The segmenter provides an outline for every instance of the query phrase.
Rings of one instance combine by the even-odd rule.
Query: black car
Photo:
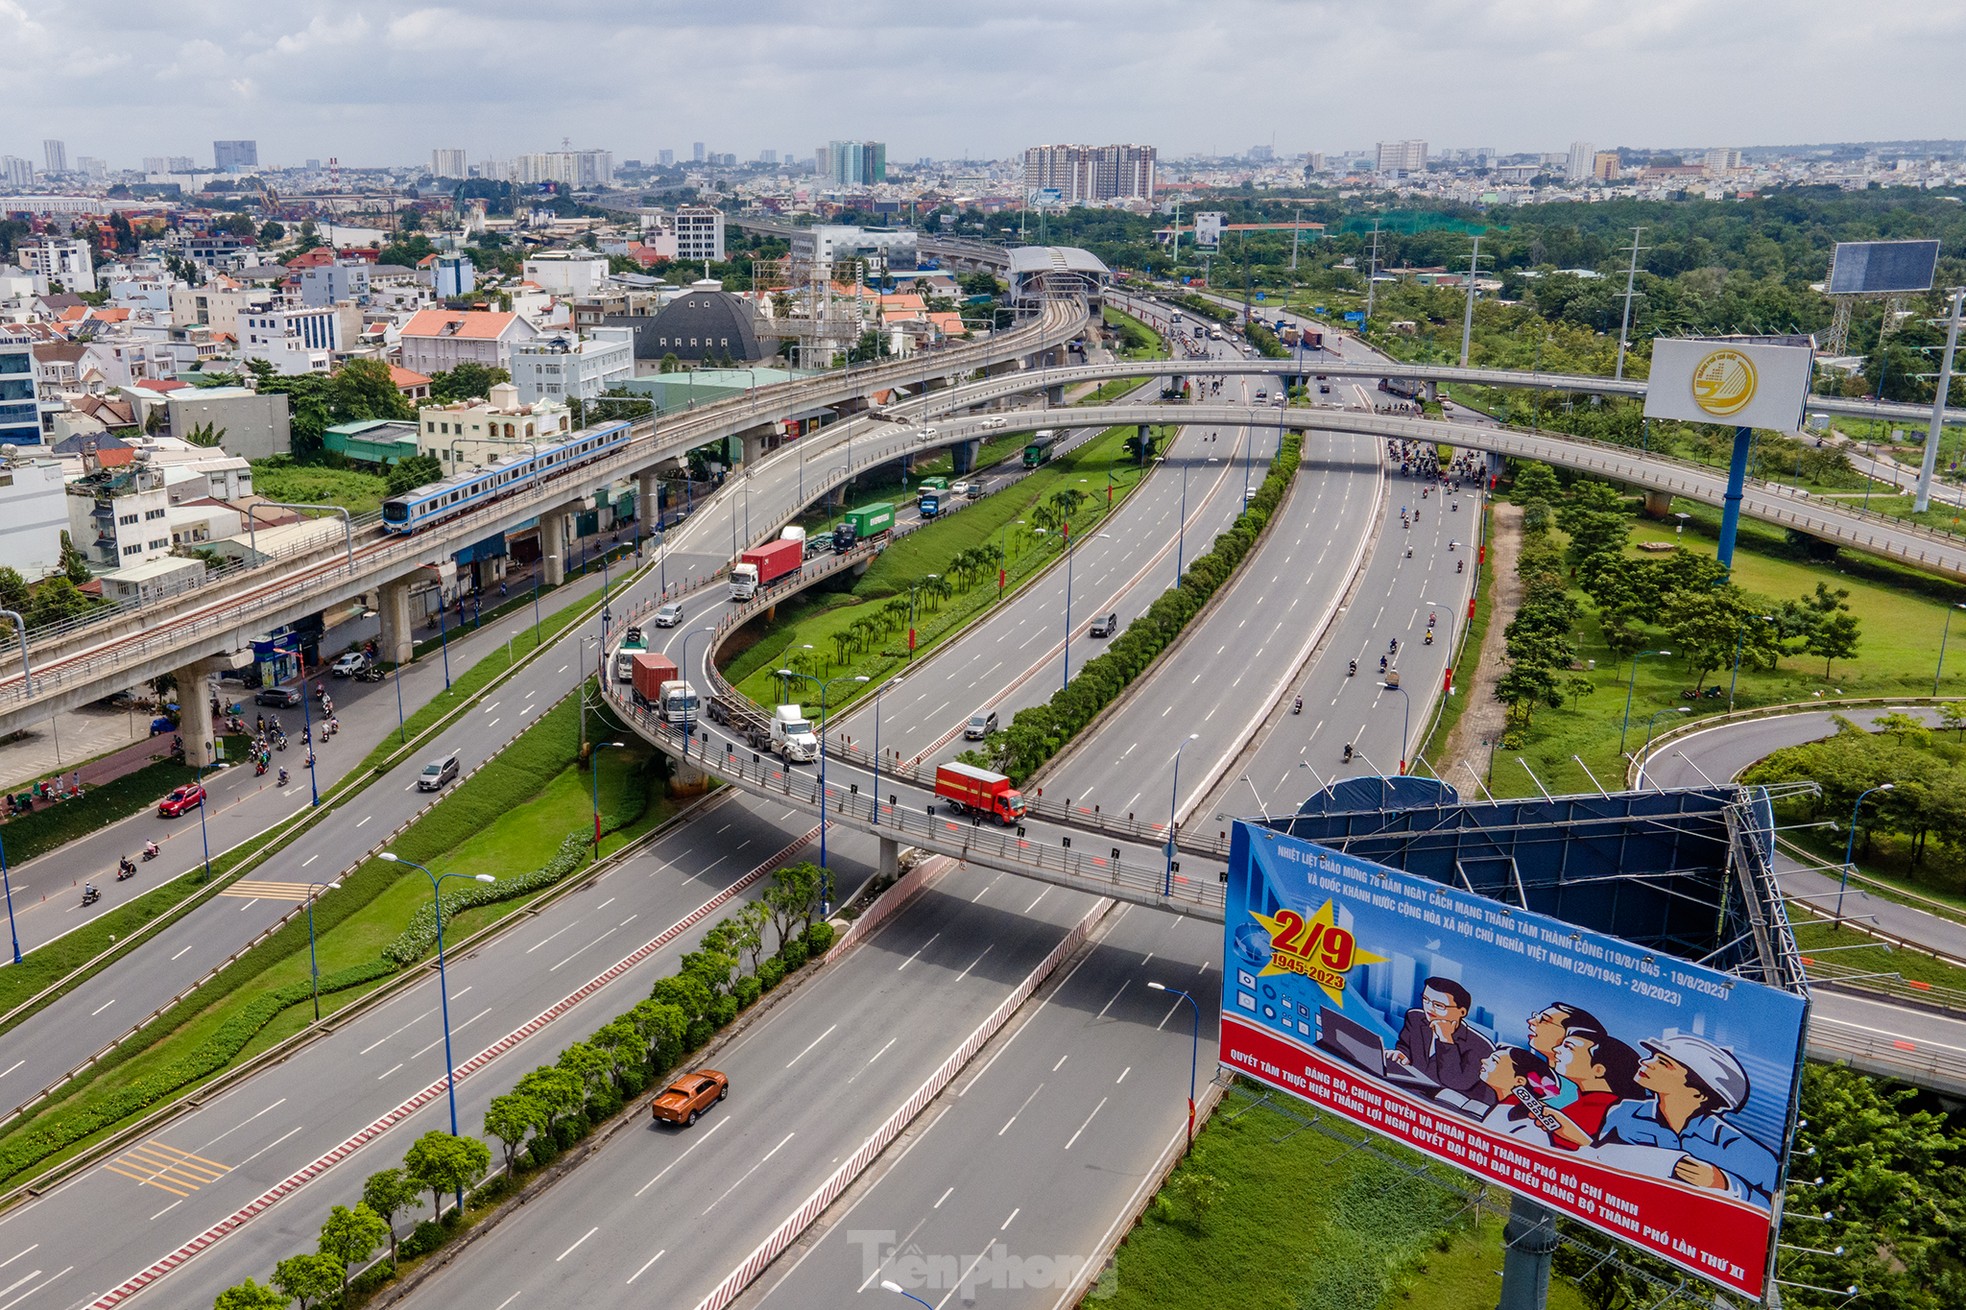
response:
[[[281,707],[296,707],[301,705],[303,701],[302,693],[297,689],[284,687],[265,687],[256,691],[254,699],[256,704],[264,706]]]
[[[1119,625],[1117,613],[1110,613],[1102,617],[1095,619],[1089,628],[1089,635],[1095,637],[1108,637],[1117,632]]]

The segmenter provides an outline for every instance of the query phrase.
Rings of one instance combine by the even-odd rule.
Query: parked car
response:
[[[202,785],[193,783],[180,786],[168,794],[159,804],[158,811],[161,818],[177,818],[190,809],[202,806],[206,793]]]
[[[679,1076],[651,1102],[651,1112],[653,1121],[692,1126],[710,1106],[724,1099],[728,1093],[728,1077],[717,1070],[702,1069]]]
[[[366,670],[369,664],[369,657],[363,651],[352,651],[344,654],[334,661],[330,668],[331,675],[338,678],[358,676]]]
[[[680,604],[672,602],[663,605],[656,611],[653,617],[654,625],[660,628],[672,628],[678,626],[684,617],[683,610]]]
[[[303,693],[296,688],[280,687],[261,687],[255,694],[254,700],[257,705],[285,708],[300,706],[303,702]]]
[[[1109,613],[1104,616],[1095,619],[1089,630],[1089,635],[1095,637],[1110,637],[1118,631],[1119,623],[1116,613]]]

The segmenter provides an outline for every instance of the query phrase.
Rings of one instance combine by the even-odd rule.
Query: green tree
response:
[[[516,1170],[517,1155],[531,1133],[547,1131],[550,1121],[543,1108],[534,1097],[515,1091],[493,1098],[488,1104],[484,1120],[485,1131],[499,1140],[503,1149],[508,1173]]]
[[[276,220],[270,219],[261,225],[258,232],[258,243],[263,246],[269,246],[283,240],[286,235],[286,230],[283,224]]]
[[[611,1063],[605,1054],[586,1041],[572,1043],[561,1052],[556,1062],[556,1067],[573,1078],[578,1086],[577,1102],[583,1102],[593,1097],[605,1084],[611,1072]]]
[[[550,1134],[556,1130],[560,1121],[576,1112],[581,1107],[581,1082],[573,1073],[558,1067],[540,1066],[519,1079],[513,1093],[532,1099],[538,1114],[544,1115],[544,1131]]]
[[[93,607],[89,599],[67,576],[57,576],[44,581],[35,588],[31,604],[25,615],[30,627],[39,627],[79,616]]]
[[[778,950],[782,950],[787,940],[793,935],[795,926],[801,931],[810,925],[812,915],[817,905],[821,883],[821,871],[809,862],[801,862],[775,871],[762,899],[768,908],[778,937]]]
[[[433,1214],[442,1215],[442,1195],[447,1192],[460,1194],[484,1176],[490,1161],[489,1149],[481,1142],[469,1137],[454,1137],[447,1133],[433,1130],[423,1135],[406,1152],[404,1166],[407,1174],[420,1189],[433,1193]]]
[[[78,586],[88,582],[93,575],[88,557],[74,545],[67,531],[63,530],[59,535],[59,552],[63,573],[70,582]]]
[[[243,1282],[219,1293],[214,1302],[214,1310],[288,1310],[295,1298],[272,1287],[259,1285],[250,1277]]]
[[[184,440],[191,445],[206,448],[219,448],[228,430],[216,428],[214,423],[208,422],[192,427],[184,436]]]
[[[1958,734],[1966,735],[1966,702],[1953,700],[1943,703],[1939,708],[1939,713],[1943,727]]]
[[[1609,486],[1594,482],[1580,482],[1574,490],[1571,501],[1558,512],[1558,525],[1571,537],[1566,555],[1569,562],[1587,574],[1595,568],[1600,557],[1612,559],[1622,552],[1631,529],[1631,520],[1623,501]]]
[[[419,454],[402,458],[389,469],[386,478],[386,487],[388,495],[398,495],[439,480],[443,477],[442,467],[436,457],[430,454]]]
[[[30,594],[25,580],[17,570],[10,566],[0,565],[0,608],[13,610],[18,612],[26,609],[30,602]]]
[[[1860,622],[1854,615],[1840,611],[1822,616],[1808,635],[1804,648],[1809,653],[1825,659],[1825,677],[1829,677],[1834,660],[1854,658],[1859,648]]]
[[[342,1296],[346,1296],[348,1267],[366,1260],[385,1243],[393,1243],[393,1234],[390,1225],[364,1203],[358,1201],[354,1207],[334,1205],[320,1232],[319,1243],[320,1254],[334,1262],[340,1272]]]
[[[431,379],[431,399],[438,403],[452,403],[474,399],[487,399],[492,386],[511,381],[508,370],[465,360],[451,369],[435,373]]]
[[[401,1168],[391,1167],[373,1173],[365,1180],[362,1193],[362,1203],[383,1219],[390,1229],[391,1262],[397,1258],[397,1242],[394,1228],[397,1215],[420,1207],[420,1189]]]
[[[376,359],[358,358],[349,360],[333,375],[329,401],[337,422],[382,419],[405,421],[415,418],[414,408],[393,382],[388,364]]]
[[[1554,472],[1548,465],[1537,462],[1530,462],[1517,466],[1513,481],[1515,498],[1520,502],[1529,498],[1536,498],[1553,503],[1561,497],[1561,487]]]
[[[300,1302],[302,1310],[327,1298],[338,1296],[343,1286],[344,1270],[330,1257],[315,1253],[297,1255],[281,1260],[276,1266],[272,1282],[292,1299]]]

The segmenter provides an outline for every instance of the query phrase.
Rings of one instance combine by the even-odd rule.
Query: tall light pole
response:
[[[697,635],[712,634],[717,630],[712,626],[703,626],[684,635],[682,643],[683,659],[678,669],[687,683],[691,671],[688,662],[688,652],[689,642]],[[683,735],[686,747],[692,735],[692,723],[686,695],[684,712]],[[658,703],[657,708],[658,719],[661,717],[661,707]],[[706,677],[706,686],[709,685]]]
[[[1633,228],[1634,236],[1628,267],[1627,286],[1625,292],[1614,377],[1621,380],[1628,346],[1631,305],[1635,292],[1636,257],[1642,248],[1638,243],[1644,228],[1640,226]]]
[[[883,1290],[899,1294],[931,1310],[935,1309],[930,1303],[920,1297],[908,1292],[897,1283],[891,1280],[883,1280],[881,1284]]]
[[[0,889],[4,890],[6,906],[9,922],[13,963],[18,964],[22,962],[22,958],[11,897],[11,887],[4,847],[4,840],[0,838]]]
[[[1475,283],[1477,269],[1480,235],[1473,236],[1473,244],[1467,280],[1463,330],[1458,366],[1465,369],[1469,366],[1472,323],[1476,290]]]
[[[588,759],[591,774],[594,835],[594,862],[598,861],[600,843],[602,834],[600,812],[598,806],[599,751],[604,748],[624,748],[626,743],[619,741],[595,741]]]
[[[1171,993],[1180,997],[1187,1002],[1192,1014],[1191,1070],[1188,1096],[1187,1133],[1187,1149],[1192,1150],[1196,1118],[1196,1089],[1198,1074],[1198,1054],[1200,1013],[1198,1004],[1190,993],[1181,989],[1168,987],[1157,981],[1149,981],[1147,985],[1149,989]]]
[[[1846,856],[1842,867],[1834,918],[1839,924],[1842,920],[1844,899],[1854,858],[1854,845],[1857,833],[1858,815],[1864,799],[1874,792],[1895,790],[1895,784],[1887,782],[1866,789],[1859,793],[1853,806],[1850,828],[1846,843]]]
[[[1689,715],[1694,712],[1691,706],[1677,706],[1658,711],[1648,718],[1645,740],[1638,757],[1641,762],[1641,772],[1643,767],[1642,761],[1647,757],[1653,734],[1654,726],[1660,718],[1670,715]]]
[[[1170,814],[1166,847],[1166,863],[1164,877],[1164,897],[1171,897],[1171,885],[1173,873],[1173,860],[1176,847],[1176,822],[1178,811],[1178,779],[1180,758],[1187,745],[1198,739],[1198,734],[1192,733],[1177,748],[1173,760],[1173,775]]]
[[[1933,692],[1934,697],[1938,696],[1950,623],[1953,612],[1958,609],[1966,609],[1966,604],[1956,604],[1948,608],[1945,626],[1942,630],[1942,639],[1935,672]]]
[[[1619,747],[1621,757],[1625,752],[1626,739],[1638,660],[1645,655],[1669,656],[1673,652],[1667,648],[1658,650],[1643,650],[1635,652],[1632,661],[1632,670],[1628,683],[1628,692],[1623,715]]]
[[[315,766],[315,753],[311,730],[311,704],[303,655],[301,666],[302,675],[300,685],[303,707],[303,743],[307,752],[306,767],[309,781],[312,806],[319,807],[320,801]],[[201,835],[204,830],[204,804],[201,798],[200,808],[201,824]],[[209,878],[209,859],[206,873]]]
[[[1404,705],[1402,734],[1399,746],[1399,761],[1398,772],[1403,777],[1406,763],[1405,752],[1410,731],[1410,712],[1411,706],[1410,695],[1404,686],[1390,682],[1379,683],[1382,689],[1398,692],[1402,696]]]
[[[318,984],[319,974],[316,950],[316,939],[314,917],[314,904],[317,897],[317,888],[323,891],[339,889],[340,881],[325,880],[308,883],[306,896],[310,957],[310,973],[313,997],[313,1015],[316,1022],[320,1020],[319,993]]]
[[[1064,629],[1062,645],[1062,658],[1063,662],[1061,687],[1069,687],[1070,671],[1070,643],[1072,634],[1071,603],[1074,575],[1075,543],[1070,534],[1070,525],[1068,517],[1063,524],[1063,530],[1066,535],[1065,550],[1067,558],[1067,585],[1064,597]]]
[[[497,881],[491,874],[466,875],[457,873],[435,874],[425,866],[389,851],[382,851],[378,857],[387,862],[405,864],[423,871],[431,882],[436,925],[440,982],[440,1008],[442,1019],[446,1065],[446,1087],[449,1100],[450,1128],[453,1138],[459,1135],[454,1086],[454,1065],[448,1016],[448,993],[443,934],[443,918],[440,889],[441,881],[454,878],[488,884]],[[459,1204],[461,1210],[462,1198],[460,1193]]]
[[[822,900],[822,915],[830,916],[832,883],[827,857],[827,757],[825,737],[830,685],[839,681],[869,681],[865,676],[843,676],[823,680],[811,675],[784,668],[777,671],[779,677],[789,680],[795,678],[802,679],[819,686],[821,696],[821,716],[816,735],[819,745],[820,778],[819,783],[821,894]]]

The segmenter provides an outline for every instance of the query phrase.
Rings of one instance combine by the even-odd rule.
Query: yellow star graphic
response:
[[[1294,910],[1282,909],[1274,917],[1251,910],[1251,917],[1263,926],[1271,939],[1272,953],[1269,961],[1258,975],[1293,974],[1305,977],[1318,984],[1334,1004],[1342,1004],[1346,973],[1354,966],[1384,961],[1387,957],[1360,949],[1351,933],[1337,924],[1333,901],[1327,900],[1314,916],[1306,920]]]

